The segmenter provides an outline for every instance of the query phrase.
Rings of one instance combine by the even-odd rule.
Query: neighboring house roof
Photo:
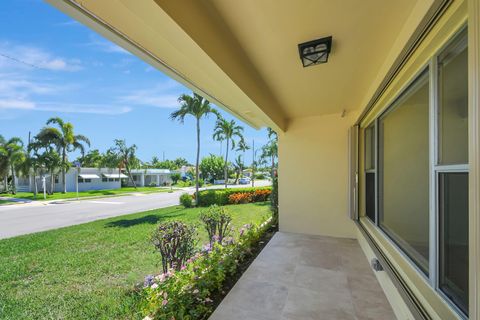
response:
[[[154,174],[169,174],[172,172],[168,169],[132,169],[131,171],[132,175],[134,173]]]
[[[120,173],[102,173],[102,175],[106,178],[128,178],[128,176],[122,173],[118,174]]]

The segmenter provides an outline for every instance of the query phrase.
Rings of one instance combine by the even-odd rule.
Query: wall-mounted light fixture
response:
[[[327,37],[299,44],[298,47],[301,60],[304,68],[305,67],[325,63],[328,61],[329,54],[331,50],[332,40],[332,36]]]

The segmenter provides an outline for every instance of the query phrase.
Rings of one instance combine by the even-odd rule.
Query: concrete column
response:
[[[141,173],[140,178],[141,176],[140,186],[143,187],[145,186],[145,177],[144,173]]]
[[[160,174],[158,174],[156,175],[157,179],[157,186],[160,186]]]

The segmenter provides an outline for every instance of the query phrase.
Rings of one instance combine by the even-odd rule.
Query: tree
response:
[[[37,136],[40,141],[45,140],[51,141],[56,145],[58,153],[61,153],[62,165],[62,179],[63,189],[62,193],[66,193],[66,182],[65,175],[69,165],[67,157],[68,153],[78,149],[81,153],[83,158],[85,150],[84,144],[90,146],[90,142],[88,138],[82,135],[75,135],[74,132],[73,125],[69,122],[64,122],[59,116],[54,118],[50,118],[47,122],[47,126],[43,128]],[[51,124],[56,124],[59,128],[52,127],[48,127]]]
[[[233,165],[235,172],[236,175],[234,184],[237,184],[240,176],[243,171],[244,167],[244,163],[242,157],[242,155],[238,155],[234,162],[233,161]]]
[[[178,169],[182,167],[183,166],[188,166],[190,165],[188,161],[184,158],[178,157],[180,158],[178,158],[173,161],[176,167],[176,169]]]
[[[42,166],[42,163],[39,151],[40,151],[41,145],[39,142],[34,139],[34,141],[30,141],[30,136],[29,141],[25,155],[25,160],[21,166],[21,172],[27,176],[31,175],[32,173],[34,186],[33,193],[36,199],[38,191],[37,179],[37,175],[39,171]]]
[[[123,166],[126,170],[127,174],[135,189],[137,188],[136,184],[132,177],[131,170],[132,168],[139,167],[140,161],[135,154],[138,147],[134,144],[130,146],[127,145],[125,140],[119,139],[114,139],[115,146],[111,148],[106,152],[110,154],[110,166],[116,162],[119,168]]]
[[[171,177],[173,184],[177,184],[175,183],[179,182],[177,181],[181,179],[181,174],[177,172],[175,172],[171,174]]]
[[[197,147],[195,167],[195,175],[196,193],[198,196],[199,186],[199,173],[200,151],[200,122],[202,118],[207,117],[211,114],[217,115],[217,119],[220,115],[210,104],[210,102],[194,92],[193,96],[183,94],[179,97],[178,101],[180,104],[180,108],[170,114],[170,120],[177,120],[183,124],[186,116],[190,115],[194,117],[196,122],[196,129]],[[198,204],[198,197],[196,197],[196,204]]]
[[[201,162],[199,168],[201,173],[204,180],[212,180],[221,179],[223,174],[224,165],[224,161],[223,157],[211,154],[207,157],[204,157]]]
[[[215,126],[214,131],[213,138],[218,141],[226,141],[226,150],[225,157],[224,170],[225,188],[227,188],[228,178],[228,159],[229,149],[234,149],[236,144],[235,137],[239,137],[240,141],[244,140],[243,135],[243,127],[237,124],[233,119],[229,121],[222,118],[218,118]]]
[[[88,152],[83,156],[78,157],[75,161],[81,163],[82,167],[86,167],[97,168],[101,167],[103,156],[98,149],[93,149]]]
[[[6,167],[6,178],[8,181],[8,172],[10,172],[11,178],[11,187],[12,194],[16,194],[16,174],[22,163],[25,159],[25,152],[23,143],[21,139],[17,137],[14,137],[6,141],[1,135],[0,137],[0,155],[2,159],[2,165],[5,168],[1,170],[4,171]]]
[[[268,160],[270,163],[270,167],[272,180],[275,174],[275,159],[277,158],[278,154],[278,147],[276,139],[271,139],[267,144],[262,147],[261,160],[266,164]]]

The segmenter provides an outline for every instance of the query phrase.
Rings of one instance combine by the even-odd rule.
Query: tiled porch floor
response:
[[[233,288],[210,318],[212,320],[302,320],[325,319],[331,320],[352,319],[376,319],[386,320],[396,318],[361,248],[356,240],[293,234],[279,232],[275,235]]]

